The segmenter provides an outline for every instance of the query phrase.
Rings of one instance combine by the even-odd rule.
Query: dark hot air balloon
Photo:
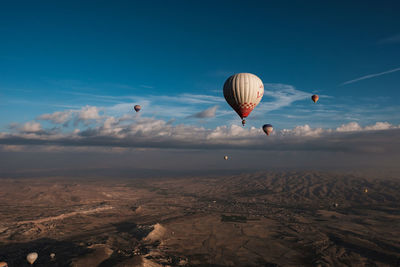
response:
[[[262,128],[265,133],[269,136],[269,135],[273,130],[273,126],[270,124],[264,124]]]

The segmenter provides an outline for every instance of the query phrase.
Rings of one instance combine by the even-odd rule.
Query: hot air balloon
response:
[[[315,104],[319,99],[319,96],[317,95],[312,95],[311,98]]]
[[[55,257],[55,253],[51,253],[50,256],[51,259],[54,259]]]
[[[273,130],[273,126],[270,124],[264,124],[262,128],[265,133],[269,136],[269,135]]]
[[[242,125],[245,126],[245,118],[249,116],[253,109],[258,105],[262,98],[264,93],[264,86],[260,78],[253,74],[247,73],[240,73],[231,76],[225,81],[223,89],[224,96],[228,104],[235,110],[242,120]]]
[[[5,262],[0,262],[0,267],[8,267],[8,264]]]
[[[224,156],[224,160],[228,160],[228,156]]]
[[[39,255],[35,252],[31,252],[33,253],[29,253],[26,258],[28,262],[32,265],[33,265],[33,263],[37,260],[38,256]]]
[[[139,105],[135,105],[134,108],[135,111],[138,112],[141,110],[141,106]]]

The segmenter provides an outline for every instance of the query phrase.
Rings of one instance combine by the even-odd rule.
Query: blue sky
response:
[[[11,1],[3,2],[0,12],[0,127],[3,132],[10,132],[10,126],[36,120],[45,128],[53,127],[52,122],[37,120],[41,115],[82,109],[86,106],[98,107],[100,115],[120,117],[131,111],[131,106],[138,103],[143,105],[142,118],[158,119],[177,125],[181,124],[212,129],[223,125],[240,124],[240,120],[222,98],[222,85],[229,75],[240,72],[250,72],[259,76],[270,92],[248,119],[248,127],[271,123],[279,130],[307,124],[312,127],[333,128],[355,121],[363,126],[379,122],[400,123],[399,85],[400,81],[400,3],[396,1],[263,1],[125,1]],[[321,99],[317,105],[312,104],[308,96],[313,93],[321,94]],[[63,131],[86,128],[86,124],[69,125]],[[197,118],[193,115],[208,109],[207,118]]]

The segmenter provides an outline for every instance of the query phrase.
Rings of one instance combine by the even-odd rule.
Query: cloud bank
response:
[[[379,152],[392,151],[400,148],[400,127],[386,122],[380,122],[363,127],[356,122],[341,125],[335,129],[312,128],[308,124],[274,132],[268,138],[260,128],[246,128],[236,125],[226,126],[219,126],[212,129],[197,126],[182,124],[175,125],[170,121],[151,118],[142,118],[128,113],[119,117],[100,115],[100,109],[90,106],[86,106],[79,110],[70,110],[41,115],[38,119],[48,121],[54,124],[51,128],[44,128],[38,121],[28,122],[22,125],[14,125],[11,132],[0,132],[0,144],[10,146],[25,146],[30,145],[76,147],[99,147],[161,149],[198,149],[202,150],[223,149],[247,149],[277,151],[314,151]],[[215,114],[216,106],[196,114],[201,118],[206,118]],[[82,128],[68,128],[57,127],[61,124],[68,124],[72,122],[82,122]]]
[[[209,128],[186,124],[193,120],[183,120],[178,124],[179,120],[167,120],[145,117],[130,113],[119,116],[109,116],[104,108],[85,106],[80,109],[59,111],[38,116],[37,120],[19,124],[12,124],[9,131],[0,133],[0,177],[53,177],[57,176],[80,177],[135,177],[139,175],[156,175],[165,176],[167,170],[172,175],[184,174],[197,175],[204,172],[208,175],[214,171],[228,173],[278,169],[294,169],[348,170],[380,175],[385,171],[389,175],[397,175],[400,171],[398,164],[400,157],[400,127],[386,122],[378,122],[365,126],[355,122],[346,123],[334,128],[315,128],[306,124],[275,131],[269,137],[259,128],[236,125],[225,125]],[[223,161],[223,155],[229,155],[230,161]]]

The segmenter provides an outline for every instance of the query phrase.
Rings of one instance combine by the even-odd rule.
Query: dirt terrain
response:
[[[263,172],[237,175],[170,178],[94,179],[53,178],[17,179],[1,178],[0,203],[0,261],[6,261],[11,266],[29,266],[25,259],[27,253],[34,251],[40,254],[34,266],[396,266],[400,266],[400,179],[369,178],[320,172]],[[50,253],[56,253],[53,260]]]

